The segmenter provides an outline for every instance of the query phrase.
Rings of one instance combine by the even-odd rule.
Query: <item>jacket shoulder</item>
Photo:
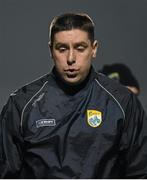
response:
[[[99,85],[101,89],[102,88],[103,92],[104,90],[106,94],[111,98],[119,105],[122,110],[124,114],[125,117],[125,113],[127,109],[128,103],[129,105],[129,101],[130,101],[133,94],[130,90],[123,85],[118,82],[115,80],[113,80],[104,75],[105,74],[98,73],[97,76],[96,80],[98,85]]]
[[[112,93],[114,95],[119,96],[123,96],[121,97],[126,96],[131,96],[129,95],[133,92],[129,92],[131,91],[123,85],[118,82],[115,80],[109,78],[103,74],[102,73],[98,73],[97,75],[97,79],[101,86],[102,86]],[[116,93],[117,92],[119,93]]]
[[[25,105],[30,99],[32,97],[44,86],[44,83],[45,85],[48,81],[48,77],[49,79],[50,74],[46,74],[38,78],[33,81],[28,83],[21,87],[17,89],[12,93],[12,95],[11,93],[9,98],[12,99],[13,99],[13,101],[20,111],[22,110]]]

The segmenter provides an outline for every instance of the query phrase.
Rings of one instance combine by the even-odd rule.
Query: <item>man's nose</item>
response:
[[[68,54],[67,61],[68,65],[71,65],[76,62],[76,59],[75,54],[73,49],[70,49]]]

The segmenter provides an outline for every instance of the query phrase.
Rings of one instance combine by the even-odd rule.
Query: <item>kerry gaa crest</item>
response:
[[[92,127],[97,127],[101,124],[102,120],[102,112],[95,110],[87,110],[87,120],[88,124]]]

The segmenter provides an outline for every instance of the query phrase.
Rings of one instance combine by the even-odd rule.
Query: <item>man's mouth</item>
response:
[[[66,69],[65,71],[66,75],[70,78],[73,78],[77,76],[79,70],[75,69]]]

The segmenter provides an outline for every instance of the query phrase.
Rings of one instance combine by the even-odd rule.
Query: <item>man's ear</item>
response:
[[[53,58],[52,53],[52,48],[50,40],[48,43],[49,53],[51,58]]]
[[[95,58],[97,53],[97,48],[98,50],[99,45],[97,40],[96,39],[93,43],[93,51],[92,58]]]

